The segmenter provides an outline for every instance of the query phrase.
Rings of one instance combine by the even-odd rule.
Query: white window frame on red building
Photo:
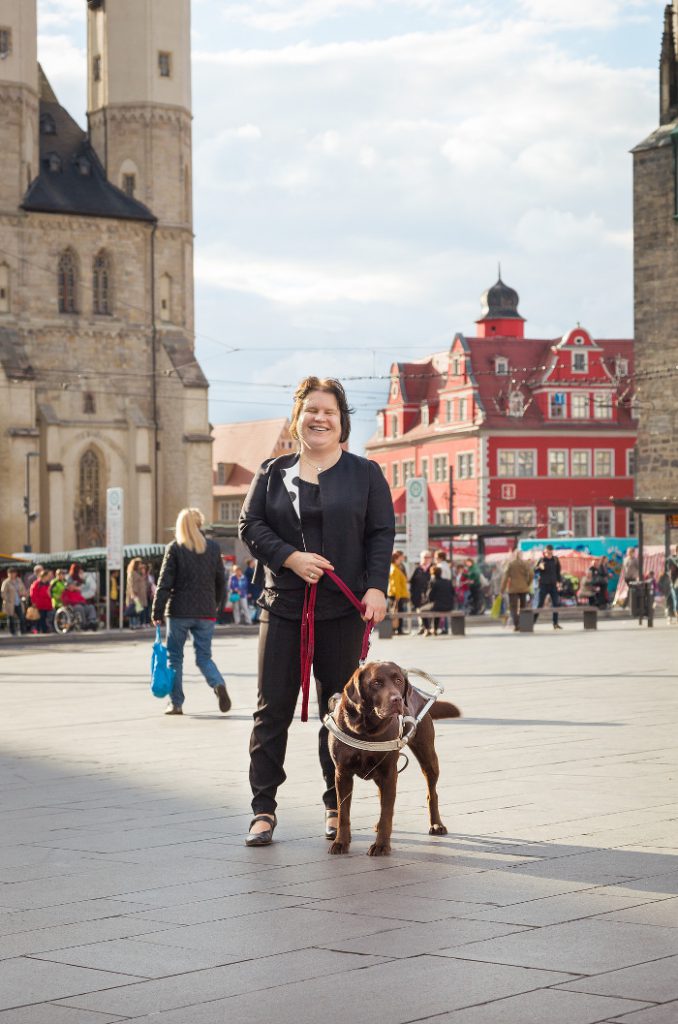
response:
[[[590,396],[588,392],[573,392],[571,395],[571,407],[570,411],[572,419],[590,419]],[[582,406],[581,410],[576,408],[578,401]]]
[[[471,450],[458,452],[456,456],[457,479],[471,479],[475,478],[475,451]]]
[[[598,506],[594,508],[595,524],[595,536],[614,536],[615,508],[608,506]],[[603,514],[608,515],[610,530],[599,530],[598,517]]]
[[[497,450],[497,476],[504,478],[531,478],[536,476],[537,456],[537,449],[519,448],[503,448]],[[501,457],[513,455],[513,472],[502,472]],[[529,461],[530,472],[525,471],[527,467],[526,462]],[[530,456],[530,460],[526,460],[526,456]]]
[[[571,369],[573,373],[587,373],[589,368],[588,361],[588,353],[585,349],[582,349],[571,352]],[[583,365],[577,366],[578,361]]]
[[[393,488],[401,486],[400,479],[400,463],[396,461],[392,462],[392,484]]]
[[[428,481],[429,477],[429,457],[422,457],[420,461],[420,474],[424,479]]]
[[[555,537],[570,530],[570,508],[567,506],[549,506],[548,510],[548,520],[547,533],[549,537]],[[562,513],[564,514],[557,524],[553,523],[556,515]]]
[[[570,455],[570,473],[571,477],[579,479],[584,478],[589,478],[591,475],[591,449],[572,449]],[[584,465],[580,467],[577,465],[579,461],[579,457],[584,457]],[[582,471],[576,471],[581,468]]]
[[[496,512],[496,521],[497,525],[506,526],[534,526],[536,523],[536,508],[527,506],[521,507],[506,506],[508,507],[497,507]]]
[[[415,468],[415,459],[407,459],[402,461],[402,486],[406,486],[409,480],[415,477],[416,473]]]
[[[569,476],[568,453],[568,449],[564,448],[547,449],[547,476],[553,478],[562,479]],[[563,456],[562,460],[558,459],[557,462],[562,462],[563,472],[553,472],[554,456]]]
[[[476,525],[476,510],[471,508],[460,508],[455,518],[459,526],[472,526]]]
[[[593,478],[613,478],[615,475],[615,468],[614,449],[598,448],[594,450],[593,469]],[[610,472],[599,472],[598,461],[601,456],[606,456],[609,458]]]
[[[591,506],[573,506],[571,518],[572,526],[572,532],[575,537],[587,537],[591,536]],[[578,528],[577,521],[579,517],[583,517],[585,522]]]
[[[567,394],[563,391],[555,390],[548,392],[548,415],[549,419],[562,419],[566,418],[566,408]],[[562,397],[563,401],[556,403],[554,399],[558,396]]]
[[[448,457],[447,455],[438,455],[432,456],[433,462],[433,482],[436,483],[447,482],[449,470]],[[443,468],[442,476],[439,471],[442,466]]]
[[[611,420],[613,417],[613,397],[611,392],[607,391],[595,391],[593,394],[593,418],[597,420]]]

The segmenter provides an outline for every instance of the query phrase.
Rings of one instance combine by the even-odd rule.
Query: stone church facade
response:
[[[678,115],[678,0],[665,7],[660,63],[659,127],[633,150],[634,168],[634,270],[635,292],[635,348],[639,425],[637,456],[636,496],[643,498],[678,498]],[[647,522],[648,540],[661,541],[664,523],[652,516]]]
[[[167,541],[178,510],[188,504],[211,508],[211,439],[207,408],[208,384],[194,356],[193,253],[191,190],[190,0],[83,0],[83,16],[88,18],[88,132],[84,132],[59,103],[37,62],[36,0],[0,0],[0,455],[0,551],[20,551],[30,535],[33,550],[54,551],[105,543],[105,488],[118,485],[125,491],[125,542]],[[26,513],[39,513],[32,525]]]

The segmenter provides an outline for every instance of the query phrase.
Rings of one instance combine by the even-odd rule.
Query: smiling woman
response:
[[[276,822],[276,792],[285,778],[284,763],[288,733],[299,692],[302,617],[306,598],[314,587],[316,638],[313,666],[321,721],[332,694],[341,688],[358,665],[366,620],[376,624],[385,616],[385,595],[395,530],[393,508],[389,489],[378,464],[342,450],[350,431],[350,411],[343,387],[337,380],[306,377],[295,392],[290,429],[299,451],[264,463],[252,483],[241,514],[240,535],[258,562],[253,581],[262,587],[259,653],[258,703],[250,745],[254,819],[246,842],[248,846],[269,845]],[[328,751],[326,729],[320,727],[319,752],[325,783],[326,835],[332,839],[336,831],[336,799],[333,763]],[[362,617],[326,574],[326,570],[334,570],[366,608]]]

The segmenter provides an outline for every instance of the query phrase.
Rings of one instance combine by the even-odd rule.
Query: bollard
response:
[[[465,613],[457,611],[450,613],[450,619],[451,635],[456,636],[465,636]]]
[[[598,609],[595,607],[585,607],[583,611],[583,624],[584,630],[597,630],[597,625]]]
[[[387,615],[376,627],[378,637],[381,639],[392,639],[393,635],[393,626],[391,617]]]
[[[533,608],[525,608],[520,610],[519,617],[519,632],[534,632],[534,626],[535,616]]]

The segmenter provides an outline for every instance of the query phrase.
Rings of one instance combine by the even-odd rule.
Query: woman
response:
[[[2,609],[4,614],[8,619],[11,635],[18,635],[25,632],[26,627],[22,601],[28,595],[23,582],[19,577],[17,568],[9,567],[7,576],[1,585],[0,592],[2,599]]]
[[[30,591],[30,599],[32,604],[39,612],[38,632],[44,634],[50,633],[50,617],[52,613],[52,600],[50,590],[51,574],[49,570],[43,569],[37,579],[31,584]]]
[[[394,616],[394,635],[404,635],[403,620],[395,613],[406,612],[409,596],[407,578],[404,568],[404,552],[397,550],[392,553],[389,575],[387,595],[391,602],[391,609]]]
[[[441,567],[435,564],[430,567],[431,585],[428,594],[428,602],[422,606],[422,611],[445,612],[451,612],[454,607],[454,590],[451,580],[444,577]],[[434,630],[435,634],[447,634],[448,630],[447,619],[434,619],[435,626]],[[429,628],[426,635],[431,635],[431,629]]]
[[[167,646],[169,662],[176,674],[170,704],[164,714],[182,716],[184,699],[182,684],[184,646],[190,632],[194,643],[196,665],[215,694],[221,711],[226,714],[230,709],[231,703],[223,677],[212,659],[211,646],[218,610],[222,607],[225,593],[225,575],[220,549],[215,541],[206,539],[201,529],[204,523],[204,516],[198,508],[184,508],[177,517],[174,540],[167,545],[156,589],[151,616],[155,625],[161,625],[167,614]]]
[[[96,631],[98,625],[95,607],[87,602],[82,592],[82,588],[85,577],[82,567],[77,563],[71,563],[66,581],[66,587],[62,594],[62,603],[73,607],[75,613],[80,620],[83,630],[89,629]]]
[[[260,618],[258,702],[250,744],[250,778],[254,816],[246,842],[248,846],[269,845],[276,823],[276,793],[285,778],[284,765],[288,731],[294,714],[300,683],[300,627],[306,587],[317,587],[315,613],[315,649],[313,665],[321,720],[326,713],[330,696],[342,688],[358,664],[366,621],[376,624],[384,618],[390,559],[395,532],[393,508],[389,489],[379,465],[341,449],[350,433],[350,412],[342,385],[337,380],[308,377],[301,381],[295,393],[289,433],[298,443],[298,452],[264,462],[253,481],[241,512],[240,535],[257,561],[254,582],[263,587],[258,603],[263,610]],[[337,810],[333,764],[328,751],[326,728],[320,727],[319,754],[324,780],[325,836],[336,836]],[[325,573],[326,569],[333,570],[366,606],[363,618]]]
[[[148,579],[141,558],[135,557],[130,562],[127,569],[126,588],[126,606],[129,612],[130,629],[138,629],[143,624],[146,617],[149,600],[149,588]]]

